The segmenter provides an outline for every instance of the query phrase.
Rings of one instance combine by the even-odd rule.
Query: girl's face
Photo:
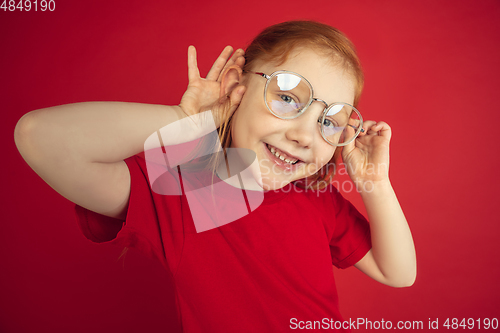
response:
[[[313,175],[332,158],[336,147],[330,145],[323,138],[319,130],[318,119],[326,106],[320,102],[313,102],[305,112],[297,118],[289,120],[284,120],[276,117],[267,109],[264,99],[264,90],[266,79],[255,74],[247,73],[244,82],[247,88],[240,105],[234,115],[231,123],[232,129],[232,141],[231,148],[245,148],[253,150],[257,155],[262,181],[257,181],[266,190],[279,189],[293,181]],[[252,70],[264,73],[268,75],[279,70],[286,70],[300,74],[310,82],[314,91],[314,97],[324,100],[329,105],[334,102],[342,102],[353,104],[355,93],[355,79],[331,58],[310,49],[301,48],[292,52],[287,61],[278,67],[268,62],[256,61],[256,65]],[[296,164],[289,163],[276,156],[276,152],[290,161],[299,160]]]

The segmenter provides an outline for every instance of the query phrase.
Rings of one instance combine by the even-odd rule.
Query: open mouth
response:
[[[266,144],[266,146],[269,152],[280,162],[286,166],[287,165],[291,166],[296,165],[304,162],[294,157],[289,156],[284,152],[275,147],[268,144]]]

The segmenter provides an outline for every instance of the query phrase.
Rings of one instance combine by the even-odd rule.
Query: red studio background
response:
[[[15,146],[13,136],[15,124],[24,113],[40,108],[81,101],[121,101],[177,105],[187,84],[187,48],[191,43],[197,47],[201,73],[205,75],[223,46],[244,47],[265,26],[291,19],[313,19],[335,26],[344,32],[356,45],[366,74],[365,90],[359,107],[365,118],[386,121],[394,128],[391,149],[391,179],[413,232],[417,252],[418,274],[415,284],[411,288],[397,289],[378,284],[355,269],[334,270],[340,295],[340,308],[345,318],[365,318],[372,321],[423,321],[427,330],[429,320],[439,320],[440,331],[446,318],[500,318],[500,293],[498,193],[500,161],[498,145],[500,54],[500,4],[499,0],[343,1],[139,1],[55,0],[55,11],[0,11],[0,73],[2,165],[0,244],[0,332],[177,332],[171,282],[160,264],[131,249],[122,259],[118,259],[122,249],[108,244],[95,244],[84,238],[76,224],[72,204],[49,187],[22,159]],[[362,204],[358,194],[341,178],[346,194],[359,208]]]

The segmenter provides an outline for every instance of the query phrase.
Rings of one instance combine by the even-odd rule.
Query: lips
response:
[[[281,150],[273,146],[267,145],[267,147],[271,152],[273,154],[278,158],[287,163],[291,164],[295,164],[299,159],[293,157]]]
[[[293,170],[297,169],[300,165],[305,163],[297,157],[293,155],[274,146],[268,144],[264,144],[269,158],[273,163],[282,168],[288,170]]]

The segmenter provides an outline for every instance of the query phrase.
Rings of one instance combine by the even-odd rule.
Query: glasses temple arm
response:
[[[348,124],[348,126],[349,126],[356,130],[359,128],[354,126],[355,125]],[[364,134],[365,131],[362,127],[360,132],[363,132]]]
[[[265,78],[268,79],[271,77],[266,74],[262,72],[257,72],[249,70],[244,70],[244,72],[256,74]]]

